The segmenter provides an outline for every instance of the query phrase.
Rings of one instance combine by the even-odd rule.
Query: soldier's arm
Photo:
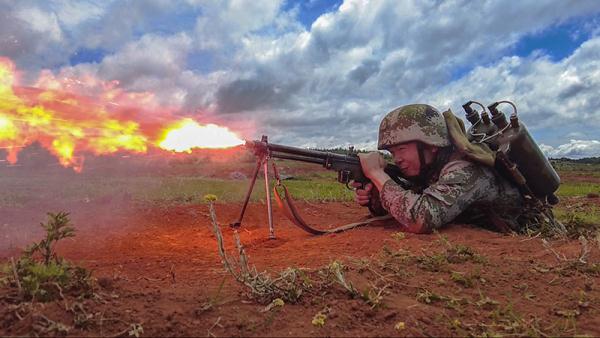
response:
[[[403,226],[405,231],[416,233],[428,233],[451,221],[472,204],[487,194],[494,193],[494,177],[489,171],[485,171],[481,166],[465,161],[454,161],[444,167],[437,182],[431,185],[421,193],[417,193],[404,189],[390,179],[386,181],[382,188],[380,195],[383,207]]]

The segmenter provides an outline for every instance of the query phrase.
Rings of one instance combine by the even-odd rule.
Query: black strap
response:
[[[286,186],[282,184],[275,163],[273,163],[274,174],[276,179],[276,185],[272,188],[278,205],[286,217],[294,224],[303,230],[314,235],[319,235],[337,233],[355,228],[360,226],[367,225],[373,222],[378,221],[392,219],[392,215],[388,215],[373,217],[363,221],[351,223],[327,230],[323,230],[317,229],[307,224],[303,219],[297,209],[294,201],[289,191]],[[277,188],[279,186],[283,187],[285,199],[282,198]]]

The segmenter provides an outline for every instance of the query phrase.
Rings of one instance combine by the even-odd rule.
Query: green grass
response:
[[[553,209],[553,213],[558,220],[564,223],[573,222],[578,222],[584,225],[595,225],[600,226],[600,208],[591,206],[587,207],[583,210],[571,210],[559,205]]]
[[[125,196],[135,201],[158,203],[204,203],[203,196],[207,194],[214,194],[222,202],[238,202],[244,199],[250,179],[239,180],[208,178],[200,175],[210,176],[214,172],[228,172],[243,167],[245,172],[255,165],[251,162],[244,162],[232,167],[227,163],[211,163],[207,164],[193,162],[195,172],[183,170],[177,166],[164,169],[161,174],[148,172],[135,176],[130,173],[107,176],[95,176],[93,172],[81,174],[69,173],[56,176],[51,173],[38,173],[27,176],[20,174],[0,175],[0,182],[3,192],[0,196],[0,207],[17,207],[38,202],[60,200],[64,203],[106,201]],[[295,199],[311,201],[352,201],[355,195],[343,185],[337,182],[335,172],[325,170],[318,165],[289,161],[276,161],[281,173],[291,173],[295,179],[284,181]],[[557,193],[561,197],[585,196],[590,193],[600,193],[600,183],[567,181],[562,183]],[[567,163],[560,168],[560,174],[581,173],[585,178],[597,174],[590,169],[598,169],[598,165]],[[256,201],[265,200],[264,180],[258,179],[251,200]],[[582,219],[596,220],[596,216],[583,214]],[[558,213],[564,215],[559,204]],[[173,175],[167,177],[165,173]]]
[[[590,193],[595,193],[600,194],[600,183],[580,182],[565,182],[560,185],[556,195],[563,197],[581,196],[585,196]]]
[[[249,185],[249,180],[227,180],[187,176],[167,177],[83,177],[76,176],[69,179],[54,179],[50,177],[0,177],[0,185],[6,193],[0,196],[0,207],[17,207],[37,201],[52,200],[59,199],[64,202],[94,202],[98,200],[108,200],[125,196],[140,202],[171,203],[204,203],[203,196],[207,194],[215,194],[220,201],[229,202],[243,201]],[[334,176],[319,173],[306,177],[298,177],[298,179],[284,181],[295,200],[322,201],[349,201],[353,199],[353,192],[335,180]],[[255,184],[251,201],[265,200],[264,180],[258,179]],[[275,181],[271,181],[271,188]]]
[[[570,162],[552,161],[552,164],[559,174],[568,173],[574,175],[580,176],[582,175],[596,177],[600,177],[600,164]]]
[[[206,194],[215,194],[220,201],[234,202],[243,200],[248,189],[249,181],[244,180],[240,181],[209,179],[190,177],[161,178],[149,188],[138,191],[137,199],[156,202],[163,201],[188,202],[202,202],[202,197]],[[319,178],[308,180],[290,180],[284,181],[293,197],[297,200],[320,201],[349,201],[353,199],[353,193],[343,185],[330,178]],[[265,200],[264,180],[257,180],[255,184],[251,198],[252,201]],[[271,181],[271,189],[275,182]]]

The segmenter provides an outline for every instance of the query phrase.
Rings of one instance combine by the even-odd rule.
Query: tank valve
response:
[[[505,116],[502,112],[497,109],[497,106],[502,102],[500,101],[492,104],[488,106],[488,108],[492,115],[492,122],[500,129],[502,129],[507,126],[508,123]]]
[[[486,123],[486,125],[491,123],[491,121],[489,115],[485,111],[481,113],[481,118],[484,123],[485,125]]]
[[[479,122],[481,118],[480,117],[478,112],[471,107],[472,104],[476,104],[482,107],[484,113],[486,111],[485,110],[482,104],[478,102],[474,101],[469,101],[462,105],[462,106],[465,111],[467,120],[473,125]]]
[[[513,113],[510,117],[510,123],[512,128],[518,128],[519,126],[519,121],[517,115]]]

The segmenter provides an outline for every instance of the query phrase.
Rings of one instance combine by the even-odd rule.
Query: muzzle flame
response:
[[[159,144],[160,148],[180,152],[190,152],[194,148],[226,148],[240,145],[245,142],[239,138],[225,127],[221,127],[214,124],[210,124],[203,126],[191,119],[185,119],[175,124],[171,129],[168,129],[164,138]]]
[[[194,148],[224,148],[239,145],[244,142],[226,128],[211,124],[203,126],[190,118],[184,118],[174,122],[171,116],[172,108],[154,106],[152,116],[161,118],[163,122],[149,121],[140,107],[152,106],[154,96],[149,93],[130,93],[118,88],[116,82],[104,82],[88,77],[78,79],[55,77],[49,72],[43,72],[37,82],[37,88],[17,87],[16,70],[10,59],[0,57],[0,149],[4,149],[8,152],[7,159],[12,164],[16,163],[19,151],[28,145],[38,142],[58,158],[61,165],[72,168],[78,172],[82,170],[83,154],[90,153],[97,155],[113,154],[117,152],[146,153],[150,147],[188,153]],[[78,85],[87,85],[91,83],[100,88],[100,92],[95,93],[94,98],[65,92],[65,88],[70,91]]]

